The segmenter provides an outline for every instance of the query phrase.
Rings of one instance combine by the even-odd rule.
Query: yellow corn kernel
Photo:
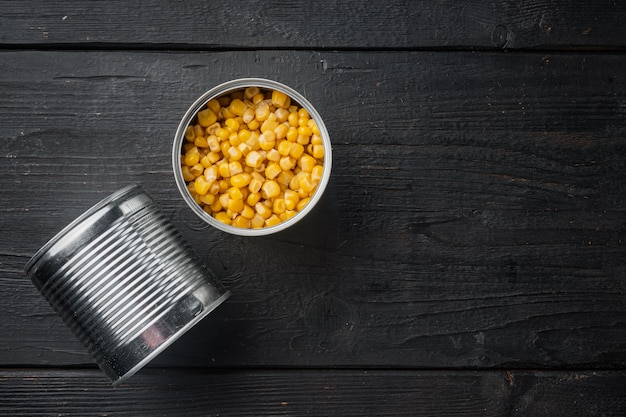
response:
[[[214,215],[215,219],[223,223],[228,225],[232,224],[232,220],[231,219],[227,214],[226,212],[222,211],[219,212]]]
[[[251,207],[256,205],[260,200],[261,198],[261,194],[258,192],[250,192],[250,193],[246,199],[246,203],[251,206]]]
[[[300,108],[298,111],[298,117],[301,119],[309,119],[310,117],[308,111],[304,108]]]
[[[300,126],[298,129],[298,134],[304,136],[311,136],[312,134],[312,129],[307,126]]]
[[[240,125],[236,118],[229,118],[224,121],[224,125],[232,132],[238,132]]]
[[[216,152],[210,152],[206,155],[207,157],[207,158],[211,164],[214,164],[221,159],[221,154]]]
[[[242,157],[242,152],[236,147],[235,146],[231,146],[228,150],[228,156],[231,161],[237,161],[241,159]]]
[[[289,111],[285,108],[277,108],[275,112],[276,118],[279,123],[283,123],[288,121]],[[286,125],[288,128],[288,123]]]
[[[259,92],[253,96],[251,100],[255,105],[259,103],[265,99],[265,97],[263,93]]]
[[[231,132],[228,130],[222,127],[216,129],[215,134],[221,141],[225,141],[228,140],[229,137]]]
[[[197,147],[193,146],[190,150],[185,153],[184,160],[184,164],[191,167],[199,162],[201,156],[199,151]]]
[[[299,188],[297,192],[298,192],[299,197],[302,199],[310,197],[310,192],[307,191],[303,188]]]
[[[275,107],[280,108],[285,108],[285,109],[289,107],[291,103],[291,100],[289,96],[282,92],[277,90],[273,90],[272,93],[271,98],[271,102]]]
[[[265,133],[267,131],[271,131],[273,132],[279,125],[277,121],[272,121],[269,118],[262,122],[260,129],[261,133]]]
[[[297,112],[291,112],[288,116],[288,118],[287,119],[290,126],[298,128],[296,127],[300,126],[298,124],[299,117]]]
[[[304,147],[303,145],[296,142],[297,143],[292,143],[290,150],[289,155],[290,156],[295,159],[299,159],[302,155],[304,151]]]
[[[271,199],[278,196],[280,194],[281,190],[280,186],[279,185],[276,181],[272,180],[268,180],[263,183],[263,184],[261,188],[261,194],[264,199]]]
[[[265,171],[266,165],[267,164],[263,163],[258,167],[253,169],[254,172],[261,173]]]
[[[201,196],[200,200],[201,202],[202,203],[206,205],[210,205],[214,203],[216,199],[215,195],[208,193],[205,195]]]
[[[220,152],[221,150],[219,138],[215,135],[210,135],[207,139],[208,146],[211,151],[214,152]]]
[[[295,166],[297,161],[296,159],[289,156],[283,156],[279,161],[279,166],[280,166],[282,170],[287,171],[293,169]]]
[[[198,123],[203,127],[207,127],[212,124],[216,122],[217,118],[217,115],[211,109],[207,108],[203,110],[202,110],[197,113]]]
[[[297,213],[293,210],[286,210],[286,211],[282,213],[278,216],[282,223],[288,220],[296,214]]]
[[[238,135],[240,142],[245,143],[246,143],[251,136],[251,132],[247,129],[243,128],[239,130]]]
[[[220,191],[220,186],[218,181],[214,181],[216,182],[213,182],[209,190],[209,193],[215,195],[217,195]]]
[[[238,213],[242,210],[244,206],[244,202],[242,198],[236,199],[232,199],[232,198],[228,200],[228,202],[227,209],[233,212]]]
[[[224,142],[220,142],[220,150],[223,155],[227,155],[228,153],[228,149],[231,147],[230,142],[226,141],[222,141]]]
[[[189,127],[188,125],[185,131],[185,137],[187,141],[192,142],[193,142],[195,138],[194,127],[190,125]]]
[[[285,124],[280,124],[275,127],[273,131],[276,137],[276,139],[285,139],[289,130],[289,127]]]
[[[289,185],[289,189],[293,190],[294,191],[298,191],[300,188],[299,182],[302,177],[302,173],[299,173],[295,175],[294,176],[290,181]]]
[[[290,189],[286,189],[288,190],[285,190],[284,195],[285,206],[287,210],[293,210],[295,209],[297,204],[300,200],[300,197],[297,192]]]
[[[241,142],[241,140],[239,138],[237,133],[231,133],[228,138],[228,143],[229,141],[230,145],[235,147],[239,145]]]
[[[216,213],[221,211],[222,209],[223,211],[223,207],[220,202],[219,199],[216,199],[214,203],[209,206],[211,212]]]
[[[265,132],[259,136],[259,144],[260,148],[266,151],[270,150],[271,149],[275,146],[275,136],[273,132],[274,131],[267,131]]]
[[[317,184],[321,181],[323,175],[323,171],[324,169],[322,165],[315,165],[311,172],[311,181]]]
[[[218,114],[221,107],[221,105],[218,100],[214,99],[211,99],[207,104],[207,106],[213,113]]]
[[[246,218],[241,215],[238,215],[232,222],[233,226],[246,229],[251,227],[251,223],[250,219]]]
[[[256,115],[255,109],[248,107],[244,112],[242,116],[242,121],[246,124],[248,124],[255,119]]]
[[[244,172],[233,175],[230,179],[230,182],[233,187],[242,188],[248,186],[251,180],[251,175],[247,173]]]
[[[312,131],[312,133],[319,135],[319,129],[314,119],[309,119],[308,123],[307,121],[307,125]],[[316,129],[317,129],[317,133],[316,133]]]
[[[251,167],[256,168],[260,167],[262,163],[264,158],[263,157],[260,153],[255,150],[251,150],[246,157],[245,161],[246,165],[250,166]]]
[[[269,217],[269,218],[265,220],[265,226],[268,227],[274,226],[280,224],[281,222],[280,218],[275,214],[274,214]]]
[[[257,179],[261,181],[261,182],[265,181],[265,177],[259,172],[252,172],[251,175],[252,179]],[[264,168],[263,171],[261,172],[264,172]]]
[[[218,200],[220,204],[223,208],[227,208],[230,198],[227,192],[226,192],[224,193],[223,193],[218,196]]]
[[[300,190],[301,189],[309,193],[311,192],[315,189],[316,185],[311,179],[311,177],[309,173],[308,173],[302,177],[299,182],[300,186]]]
[[[314,146],[313,144],[313,149],[312,156],[315,158],[319,159],[323,159],[324,157],[324,146],[319,144],[315,144]]]
[[[259,102],[255,110],[255,116],[257,121],[262,122],[266,120],[269,117],[270,111],[269,105],[265,102]]]
[[[225,193],[230,187],[230,183],[229,181],[225,179],[222,179],[218,181],[219,187],[219,192],[221,193]]]
[[[223,178],[227,178],[230,177],[230,171],[228,163],[225,161],[221,161],[223,162],[218,163],[218,171],[219,175]]]
[[[285,204],[285,200],[281,198],[276,198],[273,202],[273,212],[276,214],[280,214],[284,212],[286,208]]]
[[[217,129],[221,127],[221,124],[218,122],[216,122],[205,129],[205,133],[207,136],[214,135]]]
[[[299,165],[302,170],[302,171],[309,172],[309,173],[312,171],[316,164],[316,159],[311,156],[307,154],[303,154],[300,159],[299,161]]]
[[[278,183],[282,186],[286,187],[288,186],[291,179],[294,175],[292,171],[288,170],[287,171],[283,170],[281,170],[281,171],[276,179]]]
[[[244,204],[244,206],[242,210],[241,211],[241,216],[242,216],[248,219],[252,219],[256,213],[255,212],[255,211],[250,205],[246,204]]]
[[[271,209],[266,206],[262,203],[258,202],[254,205],[256,213],[262,217],[263,219],[267,219],[273,214]]]
[[[260,91],[259,87],[253,86],[249,87],[247,87],[244,91],[244,98],[250,100],[256,95],[260,93]]]
[[[272,148],[266,152],[266,158],[268,161],[277,162],[278,162],[281,156],[277,149],[276,148]]]
[[[195,177],[194,175],[190,173],[190,167],[186,165],[183,165],[181,168],[183,179],[187,182],[192,181],[196,178]]]
[[[248,129],[249,129],[252,131],[258,130],[260,126],[260,122],[256,119],[254,119],[248,123],[247,124]]]
[[[202,196],[202,195],[206,195],[208,191],[211,184],[206,181],[203,176],[199,176],[195,181],[194,184],[194,188],[197,193]]]
[[[242,156],[243,157],[247,156],[247,155],[250,151],[250,147],[245,143],[240,143],[237,147],[237,149],[241,152]]]
[[[298,136],[297,128],[293,127],[289,127],[287,132],[286,139],[290,142],[296,142],[299,135]]]
[[[228,191],[228,197],[231,199],[236,199],[234,200],[240,199],[244,198],[243,197],[242,191],[237,187],[233,186]]]
[[[238,161],[233,161],[228,164],[230,176],[243,172],[243,169],[241,163]]]
[[[204,136],[205,134],[205,129],[199,124],[197,124],[193,126],[195,136]]]
[[[265,177],[269,179],[273,179],[277,177],[282,171],[282,170],[278,163],[274,162],[270,162],[267,166],[265,170]]]
[[[255,193],[259,192],[263,184],[263,180],[259,180],[258,178],[252,178],[249,183],[248,188],[250,192]]]
[[[311,137],[311,138],[310,142],[315,145],[322,145],[323,143],[323,141],[320,135],[314,133]]]
[[[210,160],[207,153],[207,155],[202,156],[200,160],[200,164],[206,169],[207,168],[213,164]]]
[[[190,173],[196,177],[201,176],[205,168],[199,163],[189,168]]]
[[[277,149],[279,153],[283,156],[285,156],[289,155],[291,148],[292,144],[293,143],[287,140],[282,140],[284,141],[279,142]]]
[[[260,228],[264,226],[265,224],[265,219],[258,214],[256,212],[255,215],[251,220],[251,228]]]
[[[299,201],[296,208],[298,210],[296,211],[301,211],[308,203],[310,200],[310,198],[306,197],[308,198],[304,198]]]
[[[298,144],[305,145],[309,144],[310,140],[310,136],[302,135],[298,134],[296,141]]]
[[[213,166],[207,167],[204,171],[204,176],[207,181],[211,184],[213,184],[213,182],[217,180],[219,174],[218,167],[215,165],[211,165]]]
[[[244,113],[247,108],[246,104],[240,99],[238,98],[233,99],[227,109],[238,116],[243,116]]]

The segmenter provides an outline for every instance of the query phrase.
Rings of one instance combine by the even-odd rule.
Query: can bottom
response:
[[[117,387],[145,366],[158,355],[226,300],[230,295],[229,291],[219,294],[215,294],[215,289],[208,284],[199,288],[191,294],[181,300],[165,314],[145,329],[131,341],[117,349],[114,354],[98,363],[103,372],[112,380],[112,386]]]

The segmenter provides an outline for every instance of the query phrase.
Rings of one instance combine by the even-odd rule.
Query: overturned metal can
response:
[[[135,373],[225,300],[229,294],[152,199],[138,186],[129,186],[111,195],[87,211],[45,244],[28,262],[25,269],[31,280],[79,340],[84,344],[99,366],[116,386]]]

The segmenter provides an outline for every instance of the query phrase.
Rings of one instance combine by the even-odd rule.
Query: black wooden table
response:
[[[0,350],[0,415],[217,416],[237,415],[474,416],[624,416],[626,410],[626,5],[617,1],[397,1],[373,2],[155,1],[114,1],[0,1]],[[97,201],[128,184],[139,184],[154,197],[232,293],[232,297],[147,367],[115,389],[23,273],[26,262],[44,242]],[[228,235],[202,224],[180,198],[170,169],[170,150],[177,124],[197,96],[223,81],[250,76],[269,78],[292,86],[310,100],[324,119],[334,145],[333,175],[325,195],[313,212],[293,229],[268,237],[250,238]]]

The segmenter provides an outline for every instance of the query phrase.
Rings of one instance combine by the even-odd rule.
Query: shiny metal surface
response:
[[[76,336],[87,348],[105,374],[117,385],[133,374],[227,298],[229,294],[159,209],[152,199],[139,187],[130,185],[97,204],[64,229],[33,256],[25,268],[32,281]]]

